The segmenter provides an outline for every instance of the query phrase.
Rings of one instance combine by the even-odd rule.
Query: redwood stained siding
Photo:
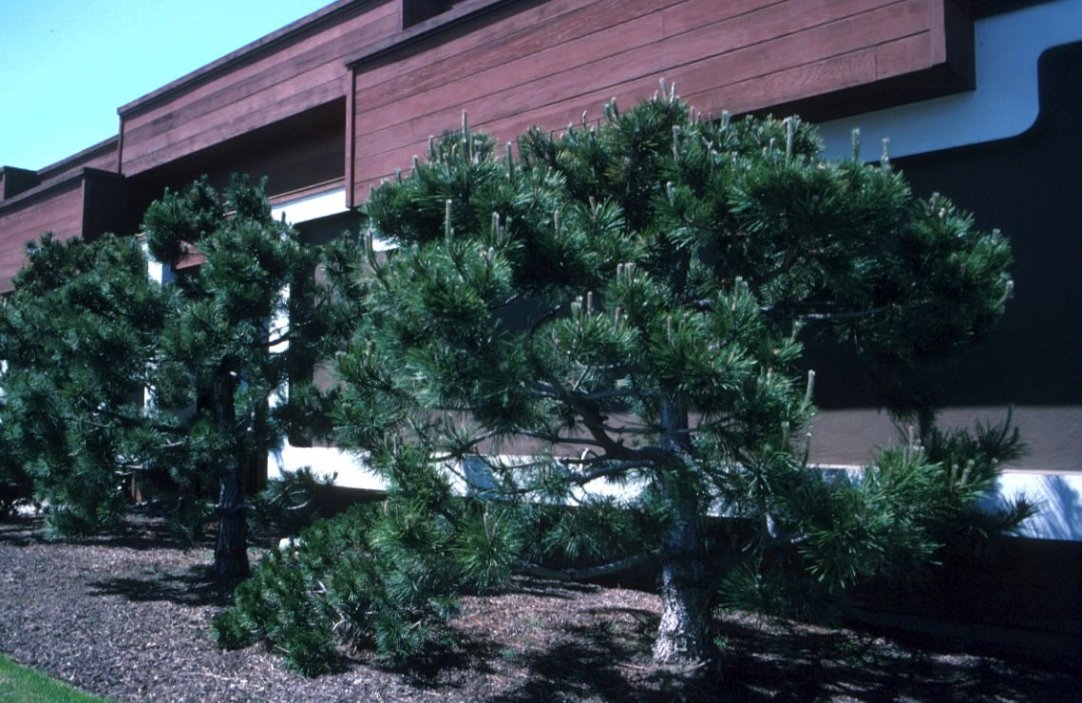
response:
[[[73,177],[77,177],[87,168],[100,171],[118,172],[118,141],[116,136],[95,145],[37,171],[7,166],[0,167],[0,205],[26,193],[46,190],[58,183]]]
[[[45,232],[51,232],[60,240],[75,236],[96,237],[105,232],[123,233],[128,225],[128,216],[126,211],[127,189],[124,177],[113,172],[84,168],[63,178],[59,178],[0,204],[0,294],[12,291],[12,279],[26,261],[25,252],[26,244],[40,238]]]
[[[51,230],[58,239],[67,239],[80,234],[83,222],[84,210],[83,179],[75,178],[61,184],[39,196],[33,196],[0,208],[0,293],[10,292],[13,288],[12,281],[15,275],[26,262],[26,244],[39,238],[44,233]]]
[[[134,214],[141,214],[152,201],[160,197],[165,188],[182,189],[205,174],[215,188],[225,187],[231,173],[247,174],[257,181],[266,176],[268,192],[273,196],[300,190],[341,188],[344,174],[345,100],[340,99],[202,150],[194,154],[177,159],[161,167],[149,170],[129,179],[131,187],[129,206]]]
[[[703,113],[744,113],[918,75],[926,98],[963,87],[972,66],[971,22],[946,0],[552,0],[548,2],[489,3],[494,8],[441,31],[438,26],[396,47],[392,42],[354,60],[352,173],[354,201],[363,200],[371,183],[409,165],[412,154],[423,154],[427,137],[458,125],[462,110],[468,111],[471,124],[508,140],[535,124],[554,130],[580,121],[583,110],[598,118],[601,104],[612,96],[625,106],[656,91],[659,77],[676,83],[678,92]]]
[[[121,165],[124,175],[133,176],[313,108],[345,97],[345,57],[359,48],[396,33],[400,25],[400,0],[373,0],[369,2],[339,3],[322,13],[323,17],[269,40],[263,40],[146,98],[121,108]]]

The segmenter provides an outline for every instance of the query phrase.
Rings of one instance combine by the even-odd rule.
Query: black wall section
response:
[[[929,375],[944,405],[1065,405],[1082,403],[1082,127],[1082,42],[1046,51],[1038,65],[1040,113],[1034,125],[1020,136],[1006,140],[897,159],[894,166],[903,170],[918,194],[944,193],[961,207],[974,213],[980,229],[999,228],[1010,238],[1014,255],[1015,295],[1002,322],[985,341],[935,366]],[[816,399],[822,408],[877,406],[877,397],[865,374],[854,370],[853,355],[828,353],[813,347],[808,360],[821,373]]]

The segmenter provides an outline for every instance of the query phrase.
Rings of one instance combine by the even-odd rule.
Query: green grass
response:
[[[80,691],[63,682],[50,678],[34,670],[16,664],[0,654],[0,703],[111,703],[106,699],[94,696]]]

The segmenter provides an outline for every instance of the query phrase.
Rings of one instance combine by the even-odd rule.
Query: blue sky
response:
[[[39,169],[117,134],[118,126],[117,108],[323,6],[331,0],[0,0],[0,55],[4,64],[0,74],[0,165]]]

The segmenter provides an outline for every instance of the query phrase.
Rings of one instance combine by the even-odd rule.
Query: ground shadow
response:
[[[222,584],[212,577],[207,566],[192,566],[182,573],[173,573],[153,567],[147,567],[137,575],[118,576],[88,583],[89,593],[93,595],[119,595],[132,602],[165,601],[184,606],[197,607],[210,605],[224,607],[230,605],[232,600],[233,584]]]
[[[844,699],[872,703],[905,699],[964,703],[1005,700],[1032,701],[1031,691],[1044,689],[1052,700],[1077,701],[1080,694],[1073,678],[1050,671],[1030,671],[1020,678],[1018,668],[1004,659],[922,648],[919,643],[903,644],[869,633],[845,629],[817,628],[745,617],[737,621],[723,618],[717,622],[718,640],[724,646],[719,664],[687,671],[655,666],[650,662],[650,648],[657,625],[657,616],[644,611],[610,608],[593,612],[613,618],[568,628],[550,646],[524,653],[511,653],[526,672],[512,690],[484,700],[490,703],[515,703],[586,700],[636,703],[770,701],[812,702]],[[491,645],[475,654],[481,661],[492,656]],[[508,656],[507,650],[499,650],[497,656]]]
[[[446,691],[461,688],[465,679],[479,674],[488,675],[494,672],[493,663],[501,656],[498,644],[484,635],[455,633],[446,640],[430,645],[425,651],[412,655],[406,664],[395,664],[378,660],[372,657],[353,660],[357,663],[400,675],[409,685],[419,688]]]
[[[1033,700],[1026,693],[1034,691],[1034,678],[1040,679],[1051,700],[1077,700],[1078,693],[1068,679],[1051,672],[1029,671],[1024,682],[1015,665],[995,657],[975,656],[959,650],[928,647],[928,642],[916,640],[906,642],[885,638],[872,631],[815,628],[764,620],[761,627],[753,623],[722,620],[718,628],[726,643],[722,676],[748,691],[766,692],[775,701],[806,701],[846,699],[871,703],[904,699],[969,703],[976,701]]]
[[[103,530],[99,533],[90,535],[52,538],[47,536],[45,517],[41,514],[13,516],[0,522],[0,542],[16,546],[47,543],[63,545],[111,547],[129,549],[137,551],[164,550],[186,551],[192,549],[201,549],[211,547],[209,537],[195,542],[181,540],[160,515],[147,509],[136,509],[125,515],[122,524]]]
[[[656,614],[629,608],[599,608],[590,612],[603,618],[588,625],[569,627],[559,641],[540,651],[523,654],[518,663],[528,669],[529,674],[516,689],[489,699],[493,703],[523,703],[540,700],[595,700],[637,703],[657,703],[732,700],[751,701],[766,700],[750,691],[721,686],[716,671],[703,667],[680,670],[653,666],[650,662],[650,647],[657,624]]]
[[[18,547],[23,547],[42,542],[42,529],[43,521],[40,517],[30,516],[12,515],[0,521],[0,543]]]

